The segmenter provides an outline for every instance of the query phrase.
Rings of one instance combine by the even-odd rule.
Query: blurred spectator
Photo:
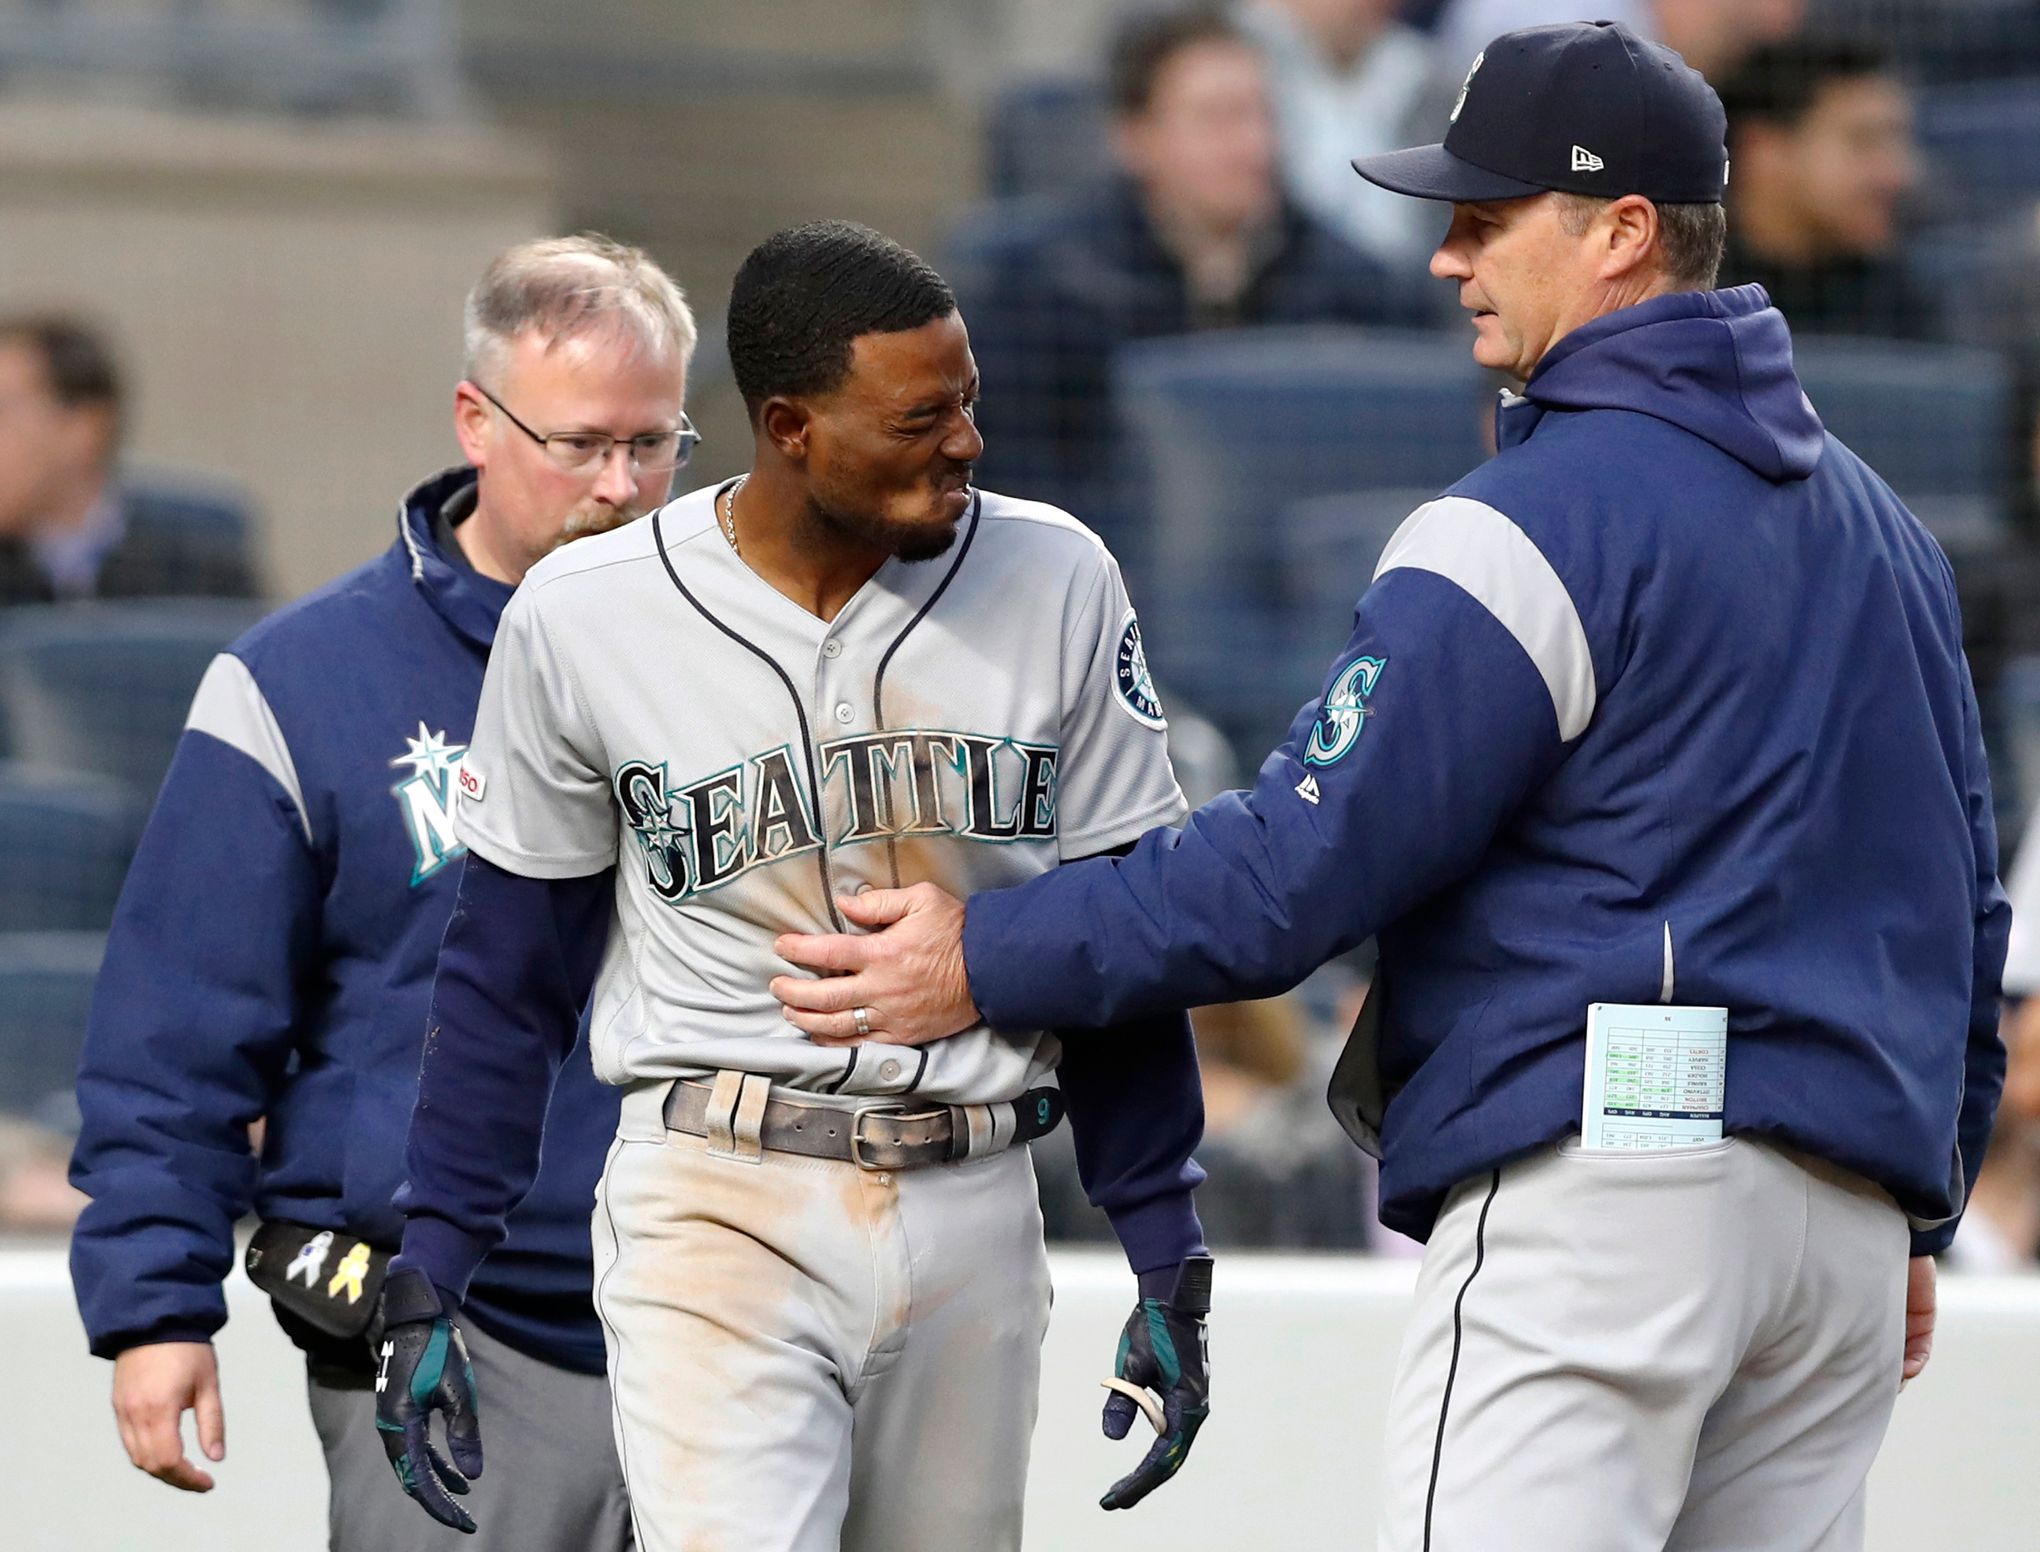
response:
[[[246,517],[213,501],[123,484],[115,471],[123,427],[123,392],[118,369],[106,342],[86,324],[62,315],[0,318],[0,605],[84,598],[177,595],[252,597],[258,591],[245,547]]]
[[[963,298],[984,387],[980,421],[988,445],[980,470],[988,485],[1067,506],[1095,522],[1110,443],[1107,373],[1114,348],[1135,338],[1265,323],[1409,323],[1428,315],[1413,282],[1398,286],[1383,268],[1284,198],[1265,65],[1257,46],[1219,9],[1198,7],[1137,17],[1122,29],[1111,52],[1110,87],[1118,177],[1034,212],[982,255],[977,293]]]
[[[63,1132],[19,1118],[0,1116],[0,1231],[36,1232],[69,1229],[87,1200],[65,1178],[71,1139]]]
[[[2029,209],[1997,239],[1986,273],[1978,317],[1988,325],[1992,337],[2009,352],[2015,375],[2015,402],[2013,467],[2021,473],[2017,509],[2027,534],[2040,536],[2040,207]],[[2040,651],[2040,620],[2022,634],[2023,649]],[[2030,592],[2022,600],[2030,617]]]
[[[1481,49],[1501,34],[1522,28],[1580,20],[1617,20],[1645,38],[1665,43],[1715,84],[1727,77],[1754,47],[1789,37],[1801,26],[1807,0],[1606,0],[1599,5],[1572,0],[1452,0],[1440,16],[1437,30],[1443,69],[1456,80]]]
[[[1970,1205],[1948,1257],[1949,1265],[1975,1271],[2031,1270],[2040,1254],[2040,810],[2027,819],[2023,838],[2003,882],[2013,915],[2002,982],[2008,1003],[2000,1027],[2007,1051],[2007,1068],[2000,1110],[1987,1154],[1974,1186]]]
[[[1252,0],[1237,13],[1242,26],[1260,42],[1268,59],[1286,180],[1296,200],[1318,218],[1385,263],[1423,263],[1439,234],[1421,206],[1356,178],[1350,164],[1353,158],[1409,144],[1410,122],[1427,98],[1434,73],[1429,39],[1396,19],[1396,0]]]
[[[1975,1271],[2035,1270],[2040,1253],[2040,997],[2030,996],[2008,1012],[2001,1026],[2009,1057],[2002,1101],[1989,1149],[1972,1191],[1970,1203],[1948,1257],[1950,1266]]]
[[[1720,90],[1730,125],[1729,241],[1720,283],[1761,282],[1797,332],[1863,334],[1923,340],[1941,333],[1940,308],[1904,267],[1898,252],[1898,207],[1917,179],[1909,95],[1878,46],[1850,40],[1803,38],[1767,46],[1755,52]]]

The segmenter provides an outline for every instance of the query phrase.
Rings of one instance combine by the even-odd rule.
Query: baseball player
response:
[[[1415,512],[1389,543],[1324,688],[1247,793],[1227,794],[1118,859],[1086,863],[957,905],[926,884],[849,903],[851,921],[890,932],[785,943],[794,962],[854,974],[774,983],[817,1042],[912,1043],[984,1018],[1000,1028],[1270,994],[1376,932],[1383,968],[1334,1088],[1335,1109],[1381,1157],[1383,1221],[1429,1242],[1390,1408],[1383,1552],[1849,1552],[1863,1545],[1863,1485],[1901,1383],[1927,1361],[1934,1270],[1981,1161],[2005,1071],[1996,1007],[2006,936],[1986,768],[1948,561],[1881,479],[1824,429],[1794,375],[1788,327],[1758,286],[1711,290],[1725,235],[1723,113],[1711,89],[1674,54],[1607,23],[1510,33],[1475,61],[1444,142],[1357,163],[1384,186],[1455,207],[1431,266],[1472,315],[1475,359],[1523,382],[1500,406],[1497,457]]]
[[[756,440],[752,471],[538,565],[505,616],[461,780],[460,835],[471,851],[440,965],[402,1203],[409,1225],[387,1289],[379,1418],[408,1491],[451,1524],[486,1432],[459,1355],[458,1305],[537,1163],[545,1094],[591,979],[594,1066],[624,1097],[595,1212],[597,1305],[606,1327],[616,1430],[643,1549],[797,1552],[1016,1548],[1050,1288],[1027,1143],[1070,1111],[1087,1191],[1111,1217],[1140,1283],[1106,1410],[1107,1433],[1123,1437],[1144,1391],[1163,1432],[1104,1506],[1129,1507],[1180,1466],[1207,1411],[1203,1330],[1211,1270],[1191,1201],[1202,1108],[1188,1026],[1179,1013],[1135,1022],[1058,1068],[1059,1041],[1040,1027],[977,1028],[937,1050],[823,1050],[792,1030],[767,990],[776,933],[841,925],[842,896],[926,878],[964,889],[1019,880],[1122,844],[1183,810],[1136,621],[1113,560],[1089,531],[1057,509],[974,490],[976,372],[950,290],[920,259],[864,227],[827,222],[782,232],[751,253],[734,282],[727,337]],[[432,1411],[447,1413],[450,1460],[428,1446]]]
[[[661,502],[695,438],[681,407],[695,327],[677,288],[641,251],[571,237],[519,244],[493,261],[467,300],[466,376],[456,390],[454,428],[469,465],[426,480],[404,500],[388,552],[258,625],[209,668],[124,890],[99,978],[78,1094],[83,1117],[73,1179],[91,1198],[73,1240],[72,1269],[93,1352],[113,1359],[113,1408],[133,1463],[175,1487],[207,1492],[213,1477],[182,1454],[180,1415],[192,1409],[207,1460],[225,1455],[224,1421],[211,1337],[223,1322],[236,1219],[252,1206],[261,1219],[246,1265],[306,1358],[309,1406],[330,1474],[330,1546],[348,1552],[461,1544],[389,1493],[387,1456],[371,1423],[369,1321],[402,1225],[391,1203],[413,1099],[433,966],[454,900],[462,852],[448,811],[499,617],[526,568],[569,538],[621,525]],[[509,1552],[617,1552],[631,1541],[592,1290],[588,1212],[618,1102],[580,1059],[551,1091],[546,1166],[507,1229],[504,1251],[468,1291],[465,1330],[479,1381],[492,1397],[502,1510],[485,1544]],[[250,1153],[249,1125],[266,1118],[260,1158]]]

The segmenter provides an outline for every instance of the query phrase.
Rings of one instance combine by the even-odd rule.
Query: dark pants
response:
[[[373,1379],[317,1369],[307,1378],[311,1413],[325,1454],[331,1485],[329,1519],[331,1552],[631,1552],[635,1545],[624,1483],[617,1462],[608,1385],[604,1377],[562,1370],[509,1348],[469,1322],[461,1323],[477,1382],[485,1468],[463,1503],[480,1527],[472,1538],[437,1524],[403,1492],[375,1431]],[[444,1454],[443,1438],[436,1423],[433,1438]]]

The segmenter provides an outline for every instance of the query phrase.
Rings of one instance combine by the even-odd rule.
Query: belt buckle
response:
[[[867,1160],[861,1151],[865,1142],[864,1125],[867,1117],[880,1116],[891,1118],[906,1114],[902,1106],[864,1106],[854,1111],[849,1140],[850,1161],[861,1170],[877,1172],[887,1169],[888,1165]]]

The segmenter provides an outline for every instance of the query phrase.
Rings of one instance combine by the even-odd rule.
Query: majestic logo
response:
[[[1604,162],[1601,157],[1576,144],[1571,147],[1571,170],[1575,172],[1585,171],[1596,172],[1604,170]]]
[[[1484,62],[1484,50],[1476,56],[1465,77],[1449,116],[1448,123],[1456,123],[1465,105],[1472,80]]]
[[[1121,703],[1135,719],[1145,726],[1155,729],[1165,729],[1168,724],[1147,663],[1139,625],[1135,613],[1129,609],[1124,621],[1115,657],[1116,685]]]
[[[397,799],[414,851],[414,871],[410,881],[414,888],[466,852],[457,838],[452,817],[452,787],[467,746],[447,743],[444,732],[432,732],[420,721],[416,738],[406,737],[407,752],[388,762],[392,768],[408,768],[410,775],[391,789]]]
[[[1303,800],[1315,806],[1321,803],[1321,793],[1314,774],[1307,773],[1294,789]]]
[[[1359,657],[1338,675],[1324,697],[1317,723],[1313,727],[1304,757],[1304,764],[1319,767],[1331,766],[1351,751],[1371,710],[1367,702],[1385,665],[1386,658]]]
[[[611,783],[626,825],[636,837],[654,894],[672,904],[720,887],[756,868],[828,847],[835,850],[863,843],[942,834],[998,844],[1043,840],[1057,834],[1058,747],[950,731],[896,730],[849,736],[820,746],[819,767],[826,811],[845,815],[836,833],[827,835],[794,750],[786,744],[676,789],[664,762],[628,761],[616,770]]]

